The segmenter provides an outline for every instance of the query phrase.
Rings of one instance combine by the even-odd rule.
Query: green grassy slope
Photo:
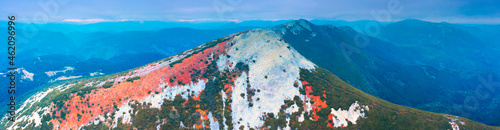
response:
[[[350,105],[356,101],[363,105],[368,105],[370,109],[366,114],[366,118],[362,118],[358,120],[356,125],[349,125],[342,129],[452,129],[449,122],[451,121],[448,117],[456,119],[455,121],[461,129],[500,129],[499,127],[489,126],[479,123],[467,119],[449,115],[430,112],[394,104],[363,92],[349,85],[327,70],[322,68],[318,68],[312,72],[305,70],[301,70],[301,79],[309,82],[313,90],[325,91],[317,94],[317,96],[325,94],[326,98],[322,99],[328,104],[328,109],[322,109],[317,112],[320,118],[316,121],[305,121],[297,128],[301,129],[305,127],[322,129],[326,129],[325,121],[326,121],[331,110],[329,108],[339,109],[340,108],[344,110],[349,108]],[[459,122],[462,122],[466,125],[463,125]]]

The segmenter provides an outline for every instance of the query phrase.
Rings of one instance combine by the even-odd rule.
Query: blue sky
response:
[[[346,20],[350,21],[359,20],[377,20],[378,16],[390,16],[390,20],[383,17],[382,21],[397,21],[405,19],[419,19],[436,22],[467,23],[500,23],[500,1],[492,0],[371,0],[369,1],[361,0],[252,0],[140,0],[36,0],[2,0],[0,3],[2,5],[0,13],[2,16],[11,15],[15,15],[20,19],[28,21],[57,22],[91,22],[114,21],[225,21],[268,20],[297,19],[301,18],[310,19],[337,20]],[[372,11],[378,14],[389,14],[387,15],[373,15]]]

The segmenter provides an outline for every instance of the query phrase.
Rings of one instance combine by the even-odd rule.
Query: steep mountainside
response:
[[[13,123],[2,117],[1,128],[26,129],[106,129],[110,128],[121,129],[170,129],[193,128],[230,129],[319,129],[336,128],[359,129],[499,129],[455,116],[433,113],[396,105],[367,94],[347,84],[328,71],[317,66],[302,56],[279,35],[270,29],[255,29],[226,36],[168,58],[121,73],[99,77],[70,81],[52,86],[34,95],[26,101],[17,112],[20,117]]]
[[[449,23],[435,23],[413,19],[409,19],[389,24],[383,28],[377,37],[384,40],[389,41],[393,44],[405,48],[410,54],[405,54],[406,57],[397,60],[409,64],[423,64],[439,68],[462,69],[466,68],[470,71],[477,71],[492,66],[492,63],[497,62],[496,58],[491,56],[498,56],[497,51],[491,50],[491,46],[488,45],[473,34],[463,29],[456,25]]]
[[[302,18],[301,20],[291,21],[273,28],[274,31],[279,34],[292,46],[300,53],[310,60],[322,67],[326,68],[333,72],[343,80],[354,86],[372,94],[377,94],[374,87],[374,82],[369,81],[373,78],[362,70],[357,64],[372,64],[369,58],[362,52],[347,59],[344,53],[346,46],[354,46],[354,43],[351,37],[344,33],[341,29],[331,26],[317,26]]]
[[[475,48],[468,48],[459,44],[476,44],[463,42],[455,44],[448,40],[446,45],[458,49],[437,49],[427,44],[428,40],[422,43],[427,45],[417,45],[410,47],[364,35],[347,26],[338,27],[327,25],[315,25],[305,20],[296,20],[274,27],[274,31],[282,36],[284,40],[305,57],[317,65],[330,71],[344,81],[365,92],[397,104],[434,112],[451,114],[461,116],[495,126],[499,123],[500,116],[496,110],[500,109],[498,91],[489,91],[478,86],[483,84],[481,76],[498,75],[487,68],[474,66],[481,69],[467,68],[458,68],[448,67],[443,63],[441,67],[436,67],[432,61],[428,60],[426,55],[436,55],[434,61],[447,61],[447,63],[472,65],[483,62],[481,58],[472,59],[464,57],[458,58],[452,55],[439,55],[443,54],[452,54],[465,53],[462,55],[470,55],[460,50],[482,51]],[[439,30],[438,26],[433,23],[419,21],[415,23],[407,23],[409,27],[400,29],[390,28],[404,36],[405,31],[410,31],[407,33],[419,33],[419,35],[426,35],[425,31],[419,31],[411,32],[414,25],[418,27],[432,24],[423,30]],[[477,90],[488,91],[488,98],[481,98],[472,109],[465,103],[470,103],[468,98],[477,97]],[[462,30],[457,32],[447,32],[432,39],[450,39],[448,34],[468,34]],[[413,42],[417,39],[425,39],[425,37],[417,36],[405,36],[408,44]],[[356,38],[361,39],[366,38],[365,43],[356,43]],[[495,57],[485,50],[484,57]],[[454,25],[445,24],[447,28],[455,28]],[[408,21],[404,21],[395,25],[402,26]],[[475,60],[470,63],[466,60]],[[460,62],[456,60],[465,60]]]

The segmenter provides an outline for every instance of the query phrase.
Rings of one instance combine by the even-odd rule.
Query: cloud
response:
[[[105,22],[110,21],[112,20],[98,19],[64,19],[63,22]]]
[[[235,19],[178,19],[175,21],[184,22],[219,22],[223,21],[230,22],[234,22],[239,23],[237,22],[242,22],[241,20]]]
[[[91,23],[106,22],[117,22],[132,21],[138,21],[140,20],[130,19],[121,19],[117,20],[101,19],[65,19],[61,21],[66,22],[82,23]]]

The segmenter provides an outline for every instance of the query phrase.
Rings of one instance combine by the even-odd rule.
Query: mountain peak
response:
[[[293,20],[296,22],[303,22],[311,24],[310,23],[308,20],[304,19],[299,19],[297,20]]]
[[[286,66],[297,65],[301,68],[307,68],[311,69],[314,68],[314,64],[308,61],[303,57],[295,50],[284,41],[282,37],[270,29],[264,28],[260,28],[247,31],[233,37],[231,42],[234,44],[229,50],[226,54],[231,56],[230,58],[222,57],[220,61],[224,61],[228,60],[232,63],[235,64],[239,62],[245,62],[249,60],[254,60],[256,64],[250,63],[250,69],[252,70],[254,64],[256,69],[260,69],[264,68],[269,69],[274,65],[281,65]],[[225,67],[224,63],[218,62],[218,67]],[[263,62],[257,62],[259,61],[265,61]]]
[[[435,23],[427,21],[423,21],[418,19],[405,19],[407,20],[402,20],[388,25],[399,25],[414,26],[420,26],[424,25],[426,26],[435,24]]]
[[[298,19],[300,20],[296,20],[285,23],[285,26],[286,24],[288,28],[289,27],[296,26],[301,27],[310,31],[311,31],[311,26],[313,26],[313,24],[308,21],[304,19]]]
[[[304,30],[311,31],[313,31],[313,28],[315,25],[304,19],[300,19],[298,20],[290,21],[283,24],[277,26],[272,29],[275,30],[280,30],[276,32],[281,32],[281,35],[285,34],[288,30],[289,31],[294,34],[298,34],[300,32]]]
[[[426,21],[425,21],[417,19],[406,19],[398,22],[428,22]]]

